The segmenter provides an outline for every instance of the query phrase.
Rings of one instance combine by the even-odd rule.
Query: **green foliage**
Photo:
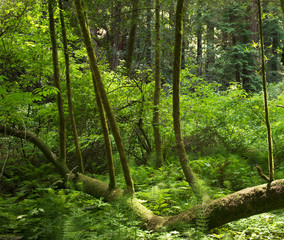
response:
[[[216,155],[208,156],[199,158],[198,160],[192,161],[192,166],[195,172],[204,177],[207,183],[211,185],[211,186],[224,188],[231,190],[239,190],[245,187],[252,186],[258,184],[257,177],[258,177],[256,172],[253,174],[248,164],[246,159],[239,157],[241,156],[229,154],[224,156],[219,154]]]

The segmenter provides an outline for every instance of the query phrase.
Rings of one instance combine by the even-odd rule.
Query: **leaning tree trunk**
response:
[[[69,57],[68,44],[66,31],[64,18],[63,11],[63,7],[62,0],[59,0],[60,16],[61,27],[62,35],[62,40],[64,48],[65,66],[65,72],[67,89],[68,107],[69,111],[69,115],[72,128],[73,135],[76,152],[79,171],[79,172],[84,173],[83,159],[82,157],[81,150],[78,138],[78,134],[74,115],[72,97],[71,84],[70,75],[69,62]]]
[[[90,67],[93,75],[94,75],[93,82],[94,86],[97,86],[100,94],[109,123],[115,140],[120,157],[121,162],[127,187],[127,191],[132,194],[134,194],[134,186],[130,172],[128,162],[122,141],[122,139],[113,113],[106,93],[100,72],[98,66],[97,61],[94,50],[92,44],[91,38],[87,23],[87,19],[85,17],[80,0],[75,0],[75,4],[78,18],[83,37],[84,41],[86,47],[89,60]]]
[[[174,128],[176,144],[177,149],[180,162],[185,176],[187,181],[192,188],[198,192],[198,180],[196,177],[189,164],[189,161],[187,157],[182,136],[180,120],[180,77],[181,63],[182,41],[182,19],[184,3],[184,0],[178,0],[177,4],[176,13],[175,39],[174,54],[173,78],[173,112]]]
[[[41,150],[41,151],[47,159],[47,160],[53,164],[59,174],[64,178],[66,178],[66,174],[70,172],[65,162],[62,162],[60,158],[59,160],[56,156],[50,149],[47,145],[36,136],[29,132],[17,129],[12,128],[8,126],[6,126],[0,125],[0,133],[10,136],[16,137],[22,139],[23,139],[32,143]]]
[[[244,189],[207,203],[195,206],[175,216],[167,217],[158,216],[141,204],[138,199],[132,197],[126,198],[127,203],[138,216],[147,223],[148,228],[156,230],[162,227],[170,225],[173,228],[180,223],[186,223],[192,226],[199,223],[201,217],[205,222],[208,230],[236,220],[258,214],[284,208],[284,179],[274,181],[270,184],[265,184]],[[11,128],[0,125],[0,133],[24,139],[32,143],[40,149],[46,157],[55,167],[57,171],[63,175],[68,174],[68,179],[74,183],[81,183],[79,189],[97,198],[103,197],[107,201],[114,201],[119,199],[123,196],[124,191],[118,188],[110,191],[108,184],[98,180],[79,173],[78,175],[70,173],[65,164],[57,160],[55,155],[44,142],[39,139],[34,135],[26,131]]]
[[[160,40],[160,0],[156,0],[155,13],[156,20],[155,29],[156,34],[155,47],[155,84],[154,99],[154,103],[153,101],[154,107],[153,120],[152,120],[154,135],[155,147],[156,163],[156,167],[158,168],[162,166],[163,162],[162,144],[160,131],[159,112],[160,93],[161,89],[160,70],[161,63],[160,54],[160,45],[161,47]]]
[[[63,103],[62,94],[60,83],[59,66],[58,61],[58,57],[56,39],[55,29],[54,14],[53,6],[54,2],[51,0],[48,1],[49,20],[50,34],[52,46],[53,65],[54,71],[54,79],[55,85],[58,90],[57,97],[57,103],[59,115],[59,127],[60,149],[60,159],[62,162],[66,162],[66,147],[65,126],[65,120]]]

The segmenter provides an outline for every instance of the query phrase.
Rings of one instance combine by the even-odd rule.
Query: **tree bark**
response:
[[[87,19],[85,17],[80,0],[75,0],[75,4],[78,18],[80,25],[89,60],[90,67],[92,72],[94,76],[93,81],[94,86],[97,85],[104,107],[107,116],[117,147],[119,153],[125,180],[127,187],[127,191],[132,194],[134,194],[134,185],[131,176],[129,167],[128,162],[124,148],[119,130],[113,113],[106,93],[100,72],[98,66],[94,50],[92,45],[91,38],[87,23]]]
[[[215,33],[214,28],[214,24],[211,18],[213,17],[209,16],[207,22],[207,30],[206,37],[207,43],[206,56],[205,71],[206,77],[208,80],[209,81],[213,81],[214,79],[214,74],[212,70],[213,65],[214,67],[215,59],[214,38]]]
[[[201,77],[202,75],[203,64],[202,63],[203,54],[202,37],[202,25],[201,21],[202,15],[200,7],[197,11],[197,33],[196,31],[197,37],[197,56],[196,60],[198,65],[198,76]],[[199,5],[201,5],[200,2]]]
[[[155,27],[156,36],[155,45],[155,81],[154,102],[153,100],[154,107],[153,118],[152,122],[154,134],[156,160],[155,164],[157,168],[161,167],[163,163],[162,143],[160,131],[159,112],[160,93],[161,89],[160,70],[161,66],[160,51],[161,42],[160,44],[160,0],[156,0],[155,13],[156,22]]]
[[[167,226],[178,227],[178,223],[186,223],[193,227],[202,218],[206,225],[208,230],[239,219],[262,213],[284,208],[284,179],[274,181],[269,184],[265,184],[244,189],[215,200],[195,206],[177,215],[166,217],[158,216],[141,204],[137,198],[129,197],[126,202],[139,217],[147,223],[147,227],[151,229],[156,230],[162,227]],[[78,175],[70,174],[68,169],[64,163],[58,162],[56,157],[44,142],[43,142],[34,135],[28,132],[0,125],[0,133],[24,139],[36,145],[43,153],[46,157],[55,167],[58,172],[64,175],[68,174],[68,179],[74,183],[81,183],[83,191],[97,198],[103,197],[107,201],[114,201],[119,199],[123,196],[124,191],[118,188],[110,191],[108,184],[79,173]]]
[[[213,201],[208,204],[195,206],[195,207],[175,216],[170,217],[164,224],[167,225],[172,225],[179,222],[185,222],[191,224],[195,224],[201,216],[201,214],[209,230],[220,226],[224,224],[254,215],[274,210],[280,209],[284,207],[284,179],[282,179],[272,182],[270,186],[266,184],[244,189],[242,190]]]
[[[151,13],[152,4],[152,0],[147,0],[147,21],[147,30],[145,43],[146,45],[146,61],[149,67],[150,66],[151,66],[152,61],[151,52],[152,46],[151,33],[152,11]]]
[[[261,50],[262,68],[262,78],[263,90],[264,102],[265,114],[265,118],[267,133],[268,151],[269,179],[270,183],[274,178],[274,166],[273,153],[272,136],[270,123],[269,118],[268,102],[267,89],[266,75],[265,64],[264,42],[263,40],[262,17],[261,5],[260,0],[258,0],[258,15],[259,19],[260,39]]]
[[[63,5],[62,0],[59,0],[60,16],[61,27],[62,35],[62,40],[64,49],[65,65],[65,71],[67,90],[68,105],[70,121],[72,129],[74,142],[75,146],[78,164],[79,170],[79,172],[84,173],[83,159],[82,157],[81,150],[78,138],[78,134],[74,115],[72,98],[71,83],[70,77],[69,60],[69,54],[67,37],[64,18],[63,11]]]
[[[109,132],[106,119],[104,110],[103,106],[102,101],[99,90],[93,75],[91,76],[93,77],[94,89],[96,98],[96,102],[98,107],[100,118],[103,134],[104,135],[105,149],[107,158],[109,175],[110,182],[109,187],[110,189],[114,189],[116,187],[115,172],[113,159],[111,141],[109,136]]]
[[[55,28],[54,15],[53,4],[55,3],[51,0],[48,1],[49,21],[50,35],[52,46],[53,65],[54,71],[54,79],[55,85],[58,90],[57,97],[57,103],[59,115],[59,127],[60,149],[60,159],[62,162],[66,162],[66,144],[65,127],[66,129],[65,120],[63,102],[62,96],[62,92],[60,82],[59,68],[58,59],[57,47],[56,38]]]
[[[182,41],[182,36],[183,32],[182,23],[182,19],[184,3],[184,0],[178,0],[177,5],[176,11],[175,40],[174,52],[173,75],[173,114],[174,128],[176,144],[177,149],[180,163],[182,167],[185,177],[187,181],[194,191],[197,195],[199,190],[200,189],[197,178],[191,168],[186,153],[182,136],[180,120],[180,77],[181,63]]]

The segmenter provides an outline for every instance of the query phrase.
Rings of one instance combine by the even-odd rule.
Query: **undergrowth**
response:
[[[200,219],[195,229],[181,224],[174,229],[164,228],[157,232],[148,231],[145,226],[126,205],[123,200],[111,204],[95,198],[82,192],[71,189],[58,189],[56,184],[52,184],[48,187],[39,188],[38,184],[35,189],[28,192],[22,190],[13,195],[2,194],[0,200],[0,239],[19,236],[19,239],[52,239],[56,240],[67,239],[116,239],[120,240],[133,239],[256,239],[284,239],[284,211],[267,213],[240,220],[210,231],[206,231],[206,220],[202,216],[202,210],[200,214]],[[165,216],[179,213],[197,204],[197,199],[192,195],[187,183],[183,180],[181,169],[175,163],[156,170],[150,167],[140,167],[133,171],[133,177],[136,184],[136,196],[150,209],[156,214]],[[235,180],[234,176],[225,174],[222,178],[229,183],[222,187],[214,187],[214,180],[211,185],[209,193],[212,198],[220,197],[229,193],[234,189],[230,189]],[[208,176],[208,183],[212,182],[212,176],[221,177],[212,170],[202,168]],[[216,156],[205,160],[212,165],[217,160]],[[193,163],[194,167],[199,168],[203,163],[201,158],[199,163]],[[250,171],[246,176],[249,182],[252,173]],[[222,164],[222,158],[219,163]],[[118,177],[122,179],[123,175]]]

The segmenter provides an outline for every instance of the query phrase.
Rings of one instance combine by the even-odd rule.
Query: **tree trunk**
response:
[[[60,159],[62,162],[66,162],[66,147],[65,126],[65,120],[63,103],[62,94],[60,83],[59,66],[58,61],[58,57],[56,40],[56,36],[55,29],[53,4],[54,4],[52,0],[48,0],[49,21],[50,34],[52,46],[53,65],[54,71],[54,79],[55,85],[58,90],[57,97],[57,103],[59,115],[59,127],[60,149]]]
[[[185,176],[187,181],[194,191],[197,193],[199,188],[198,185],[198,180],[195,175],[190,166],[185,149],[183,140],[182,135],[180,123],[180,95],[179,97],[180,91],[180,77],[181,63],[182,41],[182,19],[184,3],[184,0],[178,0],[177,4],[176,13],[175,37],[174,55],[173,72],[173,114],[174,128],[176,144],[180,162]]]
[[[138,8],[139,0],[133,0],[132,11],[131,23],[131,27],[128,40],[128,45],[126,58],[125,62],[125,66],[129,74],[131,70],[131,67],[133,59],[135,46],[136,34],[138,19]]]
[[[107,96],[99,69],[94,51],[91,40],[91,38],[87,23],[87,18],[86,20],[84,14],[80,0],[75,0],[75,4],[78,18],[80,25],[89,60],[90,67],[92,72],[94,76],[93,82],[94,86],[97,86],[100,94],[109,123],[115,140],[120,157],[121,162],[127,187],[128,193],[134,194],[134,185],[131,176],[127,158],[125,152],[120,133],[113,113]]]
[[[66,174],[70,172],[65,162],[62,162],[61,159],[57,159],[56,155],[54,154],[46,144],[37,137],[31,133],[26,131],[15,129],[8,126],[6,126],[0,125],[0,133],[11,136],[26,140],[32,143],[41,150],[44,155],[47,159],[48,161],[52,163],[63,178],[66,178]]]
[[[215,57],[214,40],[214,33],[215,35],[214,28],[214,24],[212,21],[210,15],[209,18],[207,21],[207,32],[206,36],[207,44],[206,55],[205,72],[207,80],[211,82],[212,81],[214,80],[214,74],[212,70],[213,65],[214,66],[215,61]]]
[[[163,225],[172,225],[179,222],[185,222],[191,224],[195,224],[202,216],[209,230],[220,226],[224,224],[254,215],[274,210],[280,209],[284,207],[284,179],[272,182],[271,187],[266,184],[244,189],[213,201],[208,204],[202,205],[198,205],[178,215],[170,217]]]
[[[268,100],[267,93],[267,86],[266,77],[265,62],[264,43],[263,39],[262,20],[262,16],[261,5],[260,0],[258,0],[258,15],[259,19],[260,39],[261,50],[262,68],[262,74],[263,94],[264,98],[265,118],[267,132],[268,152],[269,180],[267,181],[272,182],[274,178],[274,167],[273,152],[272,137],[271,128],[269,120]]]
[[[173,228],[178,227],[178,223],[186,223],[193,226],[202,219],[206,225],[208,230],[239,219],[262,213],[284,208],[284,178],[271,183],[247,188],[201,205],[197,205],[186,211],[174,216],[168,217],[164,217],[158,216],[141,204],[138,199],[132,197],[126,198],[127,203],[138,216],[147,223],[148,228],[156,230],[164,226],[170,225]],[[48,146],[34,135],[28,132],[0,125],[0,133],[24,139],[36,145],[41,150],[48,160],[55,166],[56,170],[64,176],[69,175],[68,179],[74,183],[81,183],[83,188],[79,188],[87,193],[97,198],[103,197],[107,201],[114,201],[120,199],[125,192],[121,189],[115,189],[110,191],[108,184],[79,173],[78,175],[70,174],[68,169],[64,163],[58,162],[56,156],[51,151]]]
[[[70,76],[69,61],[69,57],[68,44],[66,31],[64,18],[63,11],[63,7],[62,0],[59,0],[60,16],[62,35],[62,39],[64,48],[65,66],[66,83],[67,87],[67,91],[68,105],[70,121],[72,129],[74,141],[76,152],[79,170],[79,172],[84,173],[83,159],[82,156],[79,142],[78,138],[78,134],[74,115],[72,98],[71,83]]]
[[[105,114],[103,107],[102,100],[95,80],[93,75],[92,74],[93,79],[95,95],[96,95],[96,102],[98,107],[100,118],[102,128],[104,137],[105,147],[106,154],[107,158],[109,175],[110,182],[109,187],[110,189],[114,189],[116,187],[115,172],[113,159],[111,141],[109,136],[109,132],[106,119]]]
[[[258,39],[257,32],[258,34],[258,13],[256,9],[257,9],[257,0],[251,0],[251,5],[249,7],[249,18],[250,26],[251,36],[251,40],[257,43]]]
[[[198,66],[198,74],[197,74],[200,78],[202,75],[202,57],[203,53],[202,38],[202,27],[201,20],[202,14],[200,9],[198,9],[197,16],[197,22],[198,20],[197,27],[197,33],[196,31],[197,37],[197,59],[196,59]]]
[[[282,46],[283,44],[282,51],[282,55],[281,60],[283,67],[284,65],[284,42],[282,39]],[[283,18],[284,16],[284,0],[280,0],[282,12],[283,17],[282,15]],[[283,23],[282,24],[283,26]]]
[[[152,6],[152,0],[147,0],[147,30],[145,43],[146,45],[146,61],[149,67],[150,66],[151,66],[152,59],[151,54],[152,45],[151,36],[151,30],[152,14],[151,10]]]
[[[152,124],[153,126],[154,136],[155,146],[156,162],[155,164],[158,169],[162,166],[163,162],[162,144],[160,132],[159,112],[160,92],[161,88],[160,71],[161,62],[160,55],[160,45],[161,47],[160,38],[160,0],[156,0],[155,13],[156,22],[155,27],[156,36],[155,45],[155,83],[154,100],[153,105],[154,103],[154,108]]]

